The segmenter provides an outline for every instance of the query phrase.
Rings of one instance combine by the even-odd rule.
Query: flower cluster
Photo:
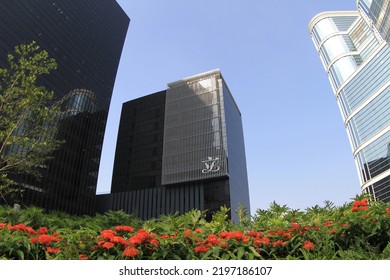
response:
[[[143,250],[147,250],[153,252],[158,247],[159,243],[157,239],[157,235],[148,233],[145,229],[139,229],[136,233],[131,226],[121,225],[123,226],[116,226],[114,230],[108,229],[101,231],[98,237],[97,250],[101,250],[105,253],[111,249],[115,250],[111,253],[121,253],[122,256],[126,258],[126,257],[133,258],[139,255]],[[84,258],[86,257],[82,256]]]
[[[212,221],[208,222],[204,221],[180,227],[169,224],[158,224],[160,221],[151,221],[142,227],[141,223],[129,225],[118,225],[96,231],[96,229],[80,230],[62,229],[60,234],[46,227],[33,228],[22,223],[13,225],[9,223],[0,223],[0,258],[7,259],[78,259],[82,260],[111,259],[137,259],[141,260],[176,259],[312,259],[318,257],[325,259],[343,256],[343,250],[349,254],[355,253],[357,248],[364,254],[367,250],[367,246],[380,253],[380,258],[390,258],[390,206],[373,202],[368,206],[368,199],[358,199],[341,210],[336,209],[321,215],[317,213],[309,218],[300,213],[280,218],[281,223],[276,223],[266,226],[260,223],[253,222],[245,226],[227,223],[218,231]]]
[[[352,212],[364,211],[368,210],[368,200],[366,199],[361,199],[363,200],[358,200],[354,201],[352,209]]]
[[[59,233],[54,233],[50,236],[49,231],[46,227],[40,227],[37,231],[30,227],[24,224],[18,224],[14,225],[3,223],[0,224],[0,229],[7,229],[11,232],[16,232],[20,234],[25,235],[29,240],[32,245],[42,246],[43,250],[50,254],[57,254],[61,251],[61,247],[57,247],[57,243],[61,240],[59,237]]]

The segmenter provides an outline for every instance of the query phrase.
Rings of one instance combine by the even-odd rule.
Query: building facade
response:
[[[145,219],[176,212],[183,213],[194,209],[207,210],[210,215],[224,205],[231,208],[231,218],[236,221],[236,210],[241,203],[249,211],[249,195],[241,114],[219,70],[214,70],[168,84],[168,89],[157,93],[128,102],[123,104],[114,164],[111,195],[106,195],[110,201],[105,207],[117,210],[122,209]]]
[[[312,19],[309,28],[312,38],[330,81],[347,131],[360,180],[362,192],[371,194],[375,200],[390,201],[390,72],[390,49],[384,36],[386,32],[384,28],[379,32],[376,26],[382,26],[384,19],[388,19],[388,1],[358,1],[358,11],[344,12],[327,12],[319,14]],[[380,13],[380,17],[371,17]]]
[[[360,9],[362,16],[366,17],[369,24],[375,25],[375,31],[379,32],[384,40],[390,43],[390,1],[386,0],[358,0],[357,2],[359,11]]]
[[[56,60],[58,68],[49,75],[38,82],[55,93],[55,101],[61,102],[61,111],[57,123],[58,131],[56,137],[65,141],[43,169],[43,177],[40,181],[27,177],[16,178],[25,188],[23,203],[38,206],[50,210],[59,210],[74,214],[92,214],[95,210],[95,198],[100,158],[108,111],[122,49],[130,20],[115,0],[68,0],[64,1],[46,0],[24,0],[12,1],[0,0],[0,32],[2,37],[0,41],[0,63],[4,68],[8,52],[12,52],[17,45],[34,41],[52,57]]]

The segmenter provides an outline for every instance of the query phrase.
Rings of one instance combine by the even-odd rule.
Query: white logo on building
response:
[[[208,159],[201,162],[206,166],[204,167],[206,168],[202,169],[202,173],[206,174],[212,172],[218,172],[220,169],[219,163],[219,159],[217,156],[216,158],[208,157]]]

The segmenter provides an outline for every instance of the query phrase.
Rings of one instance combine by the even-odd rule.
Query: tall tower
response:
[[[375,25],[375,31],[378,31],[386,42],[390,44],[390,1],[386,0],[358,0],[357,2],[359,11],[361,12],[363,16],[367,17],[369,24]]]
[[[365,0],[358,2],[359,11],[337,12],[325,12],[314,17],[310,23],[309,28],[312,39],[326,71],[335,95],[346,129],[351,144],[352,150],[359,176],[362,192],[371,194],[374,199],[390,202],[390,161],[388,147],[390,140],[390,47],[367,15],[362,9],[362,4],[377,4],[381,2],[384,6],[388,1]],[[388,18],[388,7],[386,13],[383,18]]]
[[[224,205],[231,208],[231,216],[233,220],[238,220],[235,212],[241,203],[249,212],[250,207],[245,152],[241,114],[219,70],[214,70],[193,76],[168,84],[169,89],[124,103],[122,110],[114,164],[111,194],[99,197],[103,202],[106,197],[106,209],[121,209],[135,214],[144,219],[155,217],[165,214],[178,212],[183,213],[193,209],[208,210],[210,215]]]
[[[6,68],[5,61],[8,53],[13,51],[14,47],[22,43],[28,43],[34,40],[56,60],[59,68],[38,82],[54,92],[56,101],[61,100],[61,112],[58,122],[58,137],[66,141],[54,154],[52,158],[44,168],[42,180],[36,181],[29,177],[17,178],[26,188],[23,203],[51,209],[60,210],[75,214],[90,214],[95,212],[95,196],[100,158],[108,111],[122,49],[130,20],[115,0],[68,0],[64,1],[46,0],[24,0],[12,1],[0,0],[0,64]]]

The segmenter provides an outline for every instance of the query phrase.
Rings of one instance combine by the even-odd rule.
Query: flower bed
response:
[[[36,260],[55,259],[105,260],[126,259],[154,260],[159,259],[183,259],[187,260],[202,259],[327,259],[381,259],[390,258],[390,209],[389,204],[370,202],[365,198],[360,198],[351,203],[339,208],[329,206],[322,208],[315,207],[304,212],[291,210],[276,204],[268,211],[258,211],[251,221],[243,220],[238,224],[233,224],[226,219],[227,208],[221,208],[221,212],[217,213],[211,222],[204,221],[202,212],[194,210],[186,214],[161,217],[160,220],[142,221],[133,222],[136,225],[114,225],[108,228],[98,229],[97,225],[89,226],[79,221],[79,227],[61,228],[56,225],[41,226],[34,228],[25,223],[13,224],[8,221],[0,222],[0,259],[32,259]]]

